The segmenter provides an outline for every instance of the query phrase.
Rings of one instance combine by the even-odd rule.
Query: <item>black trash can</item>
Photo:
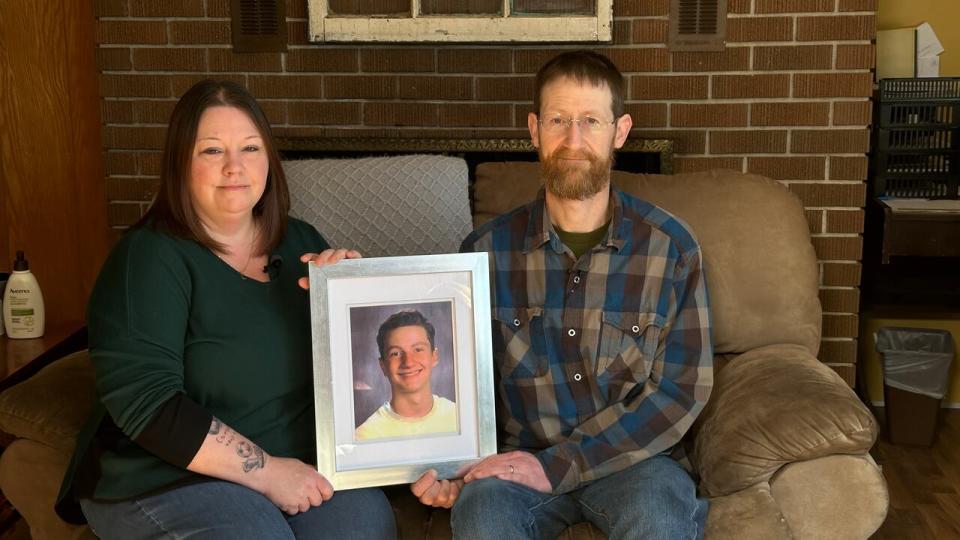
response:
[[[885,409],[888,439],[895,444],[931,446],[935,442],[942,401],[947,389],[949,368],[954,355],[954,344],[950,331],[935,329],[892,327],[880,327],[875,335],[876,347],[882,357]]]

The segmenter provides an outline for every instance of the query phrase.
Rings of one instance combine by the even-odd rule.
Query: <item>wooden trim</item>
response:
[[[445,17],[433,16],[400,18],[380,17],[328,17],[327,0],[309,0],[309,39],[313,42],[546,42],[612,42],[612,27],[613,21],[611,0],[596,0],[596,16],[518,16],[514,17],[466,16]]]
[[[283,152],[356,152],[360,153],[393,152],[459,153],[466,152],[489,153],[514,152],[535,152],[536,150],[528,138],[462,139],[439,139],[369,138],[277,137],[278,149]],[[673,174],[673,141],[666,139],[638,139],[628,139],[618,153],[656,153],[660,155],[660,173],[665,174]]]
[[[54,361],[70,353],[84,349],[88,347],[87,327],[80,321],[69,321],[48,326],[43,337],[30,339],[11,339],[6,336],[0,336],[0,392],[24,381]]]

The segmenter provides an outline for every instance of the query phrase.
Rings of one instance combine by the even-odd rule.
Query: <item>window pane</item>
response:
[[[328,9],[330,15],[335,16],[354,15],[377,16],[410,17],[410,0],[329,0]]]
[[[421,0],[421,14],[426,15],[501,15],[502,0]]]
[[[595,10],[596,0],[512,0],[512,9],[510,13],[520,15],[530,14],[545,15],[595,15]]]

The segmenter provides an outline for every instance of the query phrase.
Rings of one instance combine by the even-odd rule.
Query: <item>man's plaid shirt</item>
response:
[[[522,449],[536,453],[556,493],[564,493],[624,469],[644,459],[670,450],[678,443],[706,403],[713,384],[710,321],[700,246],[686,225],[663,210],[611,187],[612,220],[603,241],[577,260],[559,238],[548,217],[542,188],[536,201],[501,216],[473,232],[462,242],[461,251],[490,252],[495,371],[498,381],[498,420],[503,450]]]

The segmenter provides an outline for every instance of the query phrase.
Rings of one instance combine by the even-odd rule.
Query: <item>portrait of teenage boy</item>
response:
[[[362,441],[457,432],[457,408],[454,402],[433,392],[431,383],[433,372],[440,362],[440,352],[436,344],[436,328],[419,310],[411,309],[393,313],[379,326],[376,336],[380,370],[390,385],[390,398],[360,424],[355,431],[355,440]]]
[[[689,227],[666,211],[610,186],[614,151],[624,145],[633,123],[624,110],[624,79],[614,64],[601,54],[573,50],[551,59],[538,71],[528,127],[533,144],[538,150],[543,186],[535,200],[478,228],[463,241],[461,251],[490,253],[491,287],[499,452],[466,469],[461,478],[441,480],[430,470],[410,487],[423,504],[452,508],[451,523],[456,539],[553,538],[575,522],[590,521],[611,538],[702,538],[707,510],[707,499],[697,497],[696,484],[684,466],[679,443],[707,402],[713,383],[710,319],[701,248]]]

